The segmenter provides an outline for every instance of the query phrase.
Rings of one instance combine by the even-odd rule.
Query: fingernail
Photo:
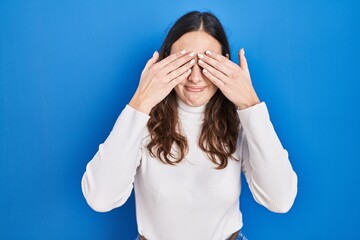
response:
[[[191,73],[191,69],[188,69],[187,72],[190,73]]]
[[[245,55],[245,51],[243,47],[242,52],[243,50],[243,55]]]
[[[204,55],[200,53],[198,54],[198,58],[203,59],[204,57]]]
[[[212,55],[212,52],[209,50],[208,49],[205,53],[205,54],[210,55]]]
[[[184,54],[186,53],[186,49],[184,49],[179,53]]]
[[[153,58],[157,52],[156,50],[153,54]]]
[[[207,73],[209,72],[205,69],[203,69],[204,74],[205,73]]]
[[[193,65],[195,61],[195,59],[193,59],[190,61],[190,65]]]
[[[198,63],[202,65],[203,64],[205,63],[200,59],[199,58]]]
[[[188,55],[191,57],[195,56],[195,52],[192,52]]]

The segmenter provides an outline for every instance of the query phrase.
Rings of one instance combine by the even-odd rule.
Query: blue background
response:
[[[360,14],[359,1],[352,0],[234,1],[226,0],[172,1],[168,0],[138,1],[93,0],[81,1],[29,1],[1,1],[0,2],[0,128],[0,239],[134,239],[137,234],[133,193],[124,206],[107,213],[97,213],[87,205],[82,195],[80,183],[86,165],[97,151],[98,145],[106,139],[117,117],[136,89],[141,71],[147,60],[160,46],[169,27],[183,14],[192,10],[209,10],[216,14],[225,26],[232,48],[232,60],[238,62],[237,49],[245,47],[254,86],[260,99],[267,104],[273,124],[284,147],[288,150],[290,159],[299,178],[298,195],[292,209],[286,214],[271,213],[252,199],[246,184],[241,197],[241,209],[244,215],[244,232],[251,239],[360,239],[358,228],[360,188],[359,126]]]

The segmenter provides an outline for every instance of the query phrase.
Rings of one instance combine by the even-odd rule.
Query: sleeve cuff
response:
[[[150,117],[150,116],[142,112],[135,109],[134,108],[127,104],[120,115],[118,117],[114,125],[114,128],[117,128],[124,120],[130,124],[134,124],[139,127],[146,126],[147,123]]]
[[[150,117],[149,115],[145,113],[138,110],[137,110],[129,105],[130,104],[126,104],[125,109],[129,110],[127,111],[132,111],[137,113],[138,114],[143,115],[143,117],[149,119]]]
[[[247,108],[240,110],[239,108],[237,111],[238,114],[241,122],[242,124],[247,125],[248,122],[253,120],[256,119],[269,119],[269,114],[268,109],[265,102],[263,101],[259,103]]]

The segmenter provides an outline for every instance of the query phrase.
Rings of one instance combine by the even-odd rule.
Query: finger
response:
[[[211,75],[215,77],[224,83],[226,82],[227,76],[223,73],[210,65],[204,62],[200,59],[199,58],[198,62],[201,67],[211,73]]]
[[[245,51],[243,47],[242,49],[240,49],[238,53],[239,57],[240,67],[244,70],[248,72],[249,70],[248,71],[248,66],[247,61],[245,57]]]
[[[156,64],[160,69],[164,67],[175,60],[183,56],[187,53],[185,49],[180,51],[179,51],[170,55],[167,57],[163,59],[159,62]]]
[[[214,84],[222,91],[223,87],[225,86],[224,82],[220,80],[210,73],[207,69],[203,69],[202,71],[207,79],[208,79]]]
[[[238,68],[238,65],[233,62],[226,57],[222,55],[215,52],[209,51],[211,50],[207,50],[206,52],[205,50],[205,55],[218,61],[225,64],[225,65],[231,69],[236,70],[234,69]]]
[[[183,65],[179,68],[178,68],[170,73],[170,74],[167,75],[165,79],[167,80],[164,80],[168,82],[172,81],[172,80],[185,72],[193,66],[195,62],[195,59],[192,59],[191,61]]]
[[[207,56],[204,55],[200,53],[201,54],[198,54],[199,61],[198,61],[199,63],[204,62],[209,65],[210,65],[214,68],[220,71],[224,74],[228,76],[234,71],[232,68],[230,68],[224,63]]]
[[[189,69],[179,76],[175,78],[171,81],[169,83],[169,88],[170,86],[172,90],[175,87],[187,78],[190,74],[192,70],[190,69],[192,68]]]
[[[156,50],[153,55],[147,62],[145,66],[143,71],[145,71],[158,60],[159,56],[159,54]]]
[[[180,67],[181,66],[182,66],[191,60],[194,59],[195,54],[195,52],[191,52],[191,53],[185,55],[179,58],[178,58],[164,67],[163,68],[161,71],[164,75],[169,74]],[[196,60],[192,61],[194,62]]]

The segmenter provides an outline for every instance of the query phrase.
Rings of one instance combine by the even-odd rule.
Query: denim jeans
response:
[[[236,240],[248,240],[245,236],[240,230],[236,238]],[[140,238],[140,236],[139,233],[135,240],[139,240]]]
[[[248,240],[244,234],[240,231],[239,230],[238,236],[237,234],[236,240]]]

